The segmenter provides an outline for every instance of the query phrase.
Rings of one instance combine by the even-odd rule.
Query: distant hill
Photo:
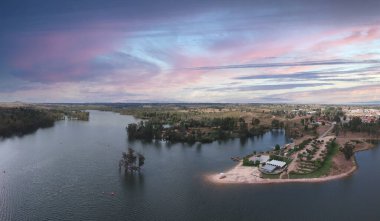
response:
[[[31,104],[26,103],[17,101],[15,102],[0,102],[0,107],[5,107],[9,108],[18,107],[22,107],[31,106]]]

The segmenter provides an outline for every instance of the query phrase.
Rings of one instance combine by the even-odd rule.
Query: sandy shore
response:
[[[207,181],[217,184],[258,184],[291,183],[308,183],[325,182],[329,181],[343,178],[352,175],[356,171],[357,167],[355,156],[352,157],[351,161],[347,161],[341,153],[335,157],[333,161],[334,166],[333,169],[328,176],[316,178],[287,179],[280,179],[282,178],[274,179],[264,178],[260,177],[261,173],[257,167],[248,167],[242,166],[242,161],[233,168],[228,171],[223,173],[225,177],[222,179],[220,179],[221,175],[220,173],[207,175],[205,177]],[[372,149],[375,145],[365,142],[363,137],[359,137],[356,139],[364,141],[357,146],[354,151],[355,153],[361,151]],[[352,140],[352,137],[338,137],[337,140],[341,146],[348,141]],[[301,139],[294,141],[299,143],[304,139]],[[325,142],[332,137],[326,137]]]
[[[243,167],[241,162],[239,164],[230,170],[223,174],[227,177],[220,179],[221,174],[215,174],[207,175],[206,178],[208,181],[217,184],[260,184],[283,183],[309,183],[324,182],[338,179],[346,177],[351,175],[357,168],[356,164],[348,171],[338,175],[315,178],[290,179],[275,179],[261,178],[260,173],[257,167]]]

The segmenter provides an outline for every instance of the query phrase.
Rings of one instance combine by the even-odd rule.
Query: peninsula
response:
[[[277,146],[272,151],[257,153],[255,152],[247,156],[244,156],[234,168],[224,172],[207,175],[206,179],[214,183],[223,184],[230,184],[249,183],[254,184],[277,183],[312,182],[322,182],[342,178],[351,175],[357,169],[357,165],[354,154],[356,152],[371,149],[379,139],[379,131],[380,123],[378,110],[364,108],[353,111],[349,109],[343,110],[331,121],[318,119],[314,124],[318,126],[317,130],[318,136],[312,137],[308,135],[299,137],[292,142],[281,147]],[[303,123],[306,118],[302,118]]]

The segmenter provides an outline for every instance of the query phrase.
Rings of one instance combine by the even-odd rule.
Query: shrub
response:
[[[277,151],[281,150],[280,149],[280,145],[278,144],[276,144],[275,149]]]

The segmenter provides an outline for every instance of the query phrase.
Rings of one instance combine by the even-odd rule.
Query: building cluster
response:
[[[262,166],[260,168],[261,171],[265,173],[272,173],[276,170],[279,169],[283,169],[287,166],[286,162],[281,161],[277,160],[270,160],[270,157],[266,155],[262,155],[260,156],[254,156],[249,159],[249,160],[254,162],[259,161]]]
[[[376,109],[354,109],[352,110],[346,110],[346,114],[348,117],[350,119],[354,117],[360,117],[363,123],[373,123],[380,118],[380,110]]]

